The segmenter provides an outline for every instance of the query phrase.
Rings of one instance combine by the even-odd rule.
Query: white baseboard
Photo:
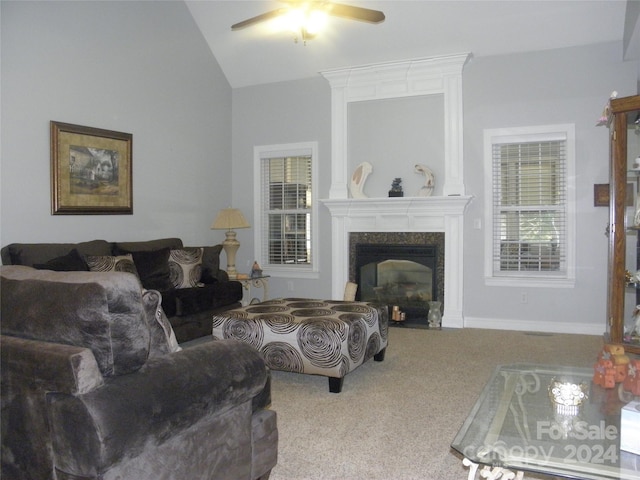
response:
[[[528,331],[546,333],[569,333],[602,336],[605,331],[605,326],[598,324],[590,324],[570,322],[540,321],[515,320],[474,317],[464,316],[464,328],[471,328],[505,330]]]

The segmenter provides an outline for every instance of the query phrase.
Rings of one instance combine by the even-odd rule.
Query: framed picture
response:
[[[51,121],[50,125],[51,135],[51,177],[52,215],[73,214],[95,215],[102,214],[133,214],[132,195],[132,134]]]
[[[609,184],[594,184],[594,206],[609,206],[610,195],[609,190]],[[625,202],[626,206],[634,206],[635,194],[634,195],[635,187],[635,183],[628,183],[626,191],[626,198]]]

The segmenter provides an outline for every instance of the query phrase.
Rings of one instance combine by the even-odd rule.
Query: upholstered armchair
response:
[[[208,342],[181,350],[159,306],[161,298],[157,292],[143,290],[135,276],[127,273],[56,272],[35,270],[28,267],[1,267],[1,414],[2,479],[36,480],[125,479],[138,480],[183,479],[266,479],[277,460],[277,432],[275,412],[267,409],[270,399],[269,373],[260,355],[249,346],[235,341]]]

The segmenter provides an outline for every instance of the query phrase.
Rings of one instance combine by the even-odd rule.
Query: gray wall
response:
[[[259,146],[314,141],[318,141],[320,198],[327,198],[331,179],[330,165],[331,159],[331,109],[330,105],[331,91],[328,82],[319,76],[316,78],[233,89],[233,205],[243,211],[253,225],[253,146]],[[320,204],[319,209],[320,248],[318,252],[321,272],[318,280],[297,279],[290,283],[285,278],[270,278],[270,296],[306,296],[316,298],[331,298],[331,244],[330,235],[331,219],[327,209]],[[247,270],[253,261],[254,242],[252,229],[237,231],[241,246],[238,252],[236,264],[239,270]]]
[[[635,95],[637,64],[621,62],[621,44],[612,44],[476,59],[465,68],[463,79],[465,122],[465,176],[467,191],[476,197],[468,210],[465,225],[465,324],[481,327],[493,325],[534,330],[540,324],[545,329],[599,333],[604,331],[608,242],[604,234],[608,219],[608,208],[593,206],[593,183],[608,183],[608,128],[595,126],[611,91],[617,90],[620,96]],[[576,228],[577,232],[576,287],[572,289],[518,288],[486,287],[483,281],[483,262],[484,230],[473,230],[473,220],[484,216],[483,128],[574,123],[576,130]],[[521,303],[521,292],[527,293],[527,304]]]
[[[464,124],[464,163],[466,192],[475,197],[466,214],[465,231],[464,313],[466,326],[531,330],[562,331],[601,334],[604,330],[607,254],[607,240],[604,235],[609,209],[593,207],[593,183],[608,183],[608,129],[594,126],[612,89],[623,96],[636,94],[636,62],[621,62],[621,45],[617,43],[525,54],[473,59],[465,68],[463,76]],[[484,219],[483,129],[490,128],[551,124],[572,123],[576,125],[577,149],[577,281],[574,289],[520,288],[488,287],[484,285],[484,229],[474,229],[474,219]],[[252,172],[252,145],[316,140],[320,142],[321,171],[320,198],[327,198],[330,185],[330,88],[320,79],[235,89],[234,94],[234,202],[250,212],[253,199],[242,186],[248,181],[246,172]],[[329,232],[321,235],[322,274],[319,285],[295,281],[294,292],[288,291],[286,282],[272,278],[271,296],[292,295],[326,296],[330,294]],[[247,234],[239,254],[249,261],[251,239]],[[321,206],[321,231],[331,227],[325,206]],[[527,304],[520,303],[523,290],[528,296]],[[408,158],[411,167],[416,161]],[[390,164],[398,160],[389,158]]]
[[[362,162],[367,161],[372,164],[373,172],[367,179],[363,192],[369,197],[386,197],[394,178],[401,178],[404,196],[416,196],[425,182],[425,176],[414,171],[415,164],[424,164],[431,170],[435,178],[434,196],[441,196],[443,191],[445,143],[444,128],[444,94],[384,99],[349,103],[347,124],[348,134],[348,172],[352,172]]]
[[[231,89],[183,2],[48,2],[12,2],[2,0],[1,5],[2,86],[1,194],[1,243],[19,242],[76,241],[100,238],[111,240],[141,240],[178,235],[187,243],[217,243],[225,238],[222,234],[209,228],[219,208],[226,207],[231,194]],[[133,216],[51,216],[50,211],[50,179],[49,120],[133,133]]]

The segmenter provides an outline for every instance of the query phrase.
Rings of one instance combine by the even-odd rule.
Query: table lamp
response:
[[[236,253],[240,246],[239,242],[236,238],[236,232],[232,229],[246,228],[250,227],[240,210],[232,208],[221,209],[212,225],[210,229],[217,229],[226,230],[226,238],[222,244],[227,257],[227,273],[230,279],[237,279],[237,272],[235,264]]]

